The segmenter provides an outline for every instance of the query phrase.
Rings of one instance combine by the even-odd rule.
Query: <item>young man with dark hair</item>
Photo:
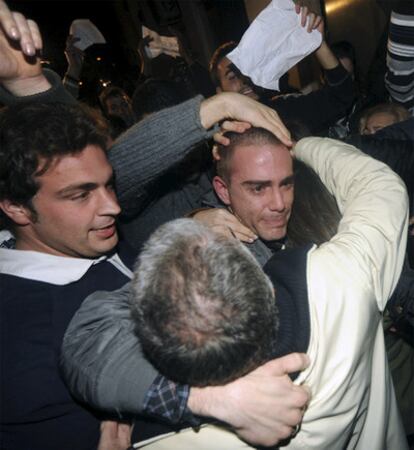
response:
[[[99,288],[113,290],[119,288],[129,280],[135,255],[124,246],[117,247],[118,241],[116,218],[120,211],[114,190],[113,172],[106,155],[106,137],[98,132],[93,121],[77,107],[60,104],[35,104],[28,106],[18,106],[3,110],[0,117],[0,201],[1,217],[15,238],[15,248],[0,250],[2,361],[1,375],[2,419],[1,439],[5,448],[96,449],[99,436],[100,422],[96,415],[74,401],[59,374],[58,365],[61,341],[67,325],[85,297]]]

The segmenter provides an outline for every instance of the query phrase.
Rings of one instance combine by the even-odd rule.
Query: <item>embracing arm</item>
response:
[[[114,292],[97,292],[86,299],[70,323],[63,341],[61,366],[67,383],[72,393],[78,398],[96,408],[118,413],[121,417],[124,413],[134,414],[148,412],[145,407],[147,393],[159,377],[157,372],[143,357],[138,340],[133,332],[133,324],[129,310],[129,288],[127,284],[124,288]],[[193,414],[217,418],[232,425],[239,435],[250,442],[265,445],[273,444],[290,435],[294,426],[302,420],[303,408],[309,400],[309,394],[304,387],[294,385],[287,374],[302,370],[309,364],[306,355],[292,354],[268,363],[236,381],[223,386],[190,389],[188,405]],[[178,421],[182,419],[174,415],[173,420]],[[179,410],[178,406],[173,404],[172,409]]]
[[[335,197],[343,217],[339,224],[338,233],[332,240],[340,245],[340,249],[347,249],[358,262],[361,272],[372,279],[372,283],[379,309],[383,310],[398,280],[404,260],[406,246],[408,206],[406,189],[402,181],[387,165],[364,154],[354,147],[332,139],[314,138],[304,138],[295,147],[295,155],[313,168],[321,178],[327,188]]]

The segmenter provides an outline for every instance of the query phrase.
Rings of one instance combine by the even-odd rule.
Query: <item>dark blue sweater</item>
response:
[[[78,281],[62,286],[26,279],[0,273],[0,341],[1,351],[0,374],[1,421],[0,450],[79,450],[96,449],[99,438],[99,418],[91,411],[77,403],[70,395],[60,376],[59,369],[59,354],[64,333],[70,321],[84,299],[93,292],[99,290],[116,290],[130,280],[110,263],[105,261],[91,266],[87,273]],[[121,249],[120,255],[126,265],[131,267],[135,256],[126,249]]]

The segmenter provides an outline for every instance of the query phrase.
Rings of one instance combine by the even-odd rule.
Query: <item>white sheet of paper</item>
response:
[[[69,33],[75,37],[78,37],[80,40],[73,44],[83,51],[90,46],[94,44],[102,44],[107,42],[104,37],[98,28],[88,19],[76,19],[72,21],[70,26]]]
[[[322,41],[322,34],[315,29],[310,33],[306,32],[306,27],[302,27],[300,23],[300,14],[295,13],[295,6],[292,0],[273,0],[255,19],[244,34],[238,46],[231,52],[227,56],[245,76],[249,76],[255,85],[274,90],[279,90],[279,78],[301,60],[319,47]]]

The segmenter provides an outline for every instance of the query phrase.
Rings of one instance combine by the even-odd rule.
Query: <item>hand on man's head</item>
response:
[[[265,128],[276,136],[287,146],[291,147],[291,140],[290,133],[283,123],[275,110],[252,99],[244,95],[231,92],[224,92],[202,101],[200,111],[200,120],[203,127],[208,129],[225,119],[232,119],[239,122],[246,122],[251,124],[252,126]]]

